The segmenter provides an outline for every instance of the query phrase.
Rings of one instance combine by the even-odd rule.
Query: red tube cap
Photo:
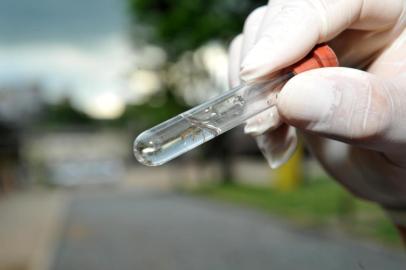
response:
[[[310,70],[325,67],[335,67],[339,66],[339,63],[337,57],[332,49],[328,45],[324,44],[319,44],[304,58],[300,61],[292,66],[292,71],[297,74]]]

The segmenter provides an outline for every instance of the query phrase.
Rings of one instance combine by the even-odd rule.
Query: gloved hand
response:
[[[234,39],[230,47],[230,85],[234,86],[240,83],[240,79],[247,81],[256,81],[296,62],[306,55],[316,44],[326,42],[334,49],[342,67],[316,69],[297,75],[284,86],[278,96],[277,106],[248,121],[246,132],[256,135],[261,134],[264,140],[286,142],[292,139],[292,126],[302,132],[313,153],[329,173],[349,190],[360,197],[377,202],[388,208],[402,208],[406,210],[406,30],[406,2],[402,0],[289,0],[271,0],[267,6],[255,10],[246,20],[243,33]],[[271,156],[279,148],[275,146],[262,151]],[[406,223],[406,218],[402,222]]]

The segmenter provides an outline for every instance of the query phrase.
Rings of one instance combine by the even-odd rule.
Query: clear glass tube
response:
[[[276,99],[275,91],[277,91],[285,84],[287,80],[294,76],[293,72],[289,72],[270,80],[254,84],[243,84],[226,92],[221,95],[176,116],[140,134],[134,142],[134,154],[138,161],[144,165],[153,166],[161,165],[198,146],[227,131],[243,123],[248,119],[275,105]]]

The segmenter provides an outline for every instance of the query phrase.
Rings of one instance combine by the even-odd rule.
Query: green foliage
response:
[[[334,182],[329,179],[322,179],[314,181],[294,191],[288,192],[284,192],[273,190],[269,188],[263,188],[244,185],[219,185],[203,187],[194,193],[209,197],[228,201],[261,209],[272,214],[287,218],[305,226],[317,226],[320,228],[327,225],[330,227],[336,226],[350,233],[363,237],[372,238],[385,243],[400,245],[399,237],[396,230],[378,206],[374,204],[359,200],[351,196],[343,189]]]
[[[266,4],[266,1],[254,0],[247,1],[231,0],[147,0],[127,0],[132,22],[134,37],[134,42],[143,46],[143,42],[151,43],[164,49],[168,56],[168,64],[161,67],[160,74],[166,74],[183,53],[197,48],[210,41],[226,42],[242,31],[244,20],[249,13],[256,7]],[[174,115],[183,111],[187,108],[173,96],[175,86],[171,84],[163,76],[163,90],[166,96],[166,101],[157,106],[152,106],[149,102],[139,106],[129,106],[121,120],[138,129],[146,128],[165,120]],[[150,99],[155,100],[156,96]]]
[[[152,31],[149,41],[164,47],[172,58],[179,56],[179,54],[187,50],[192,50],[211,40],[228,41],[234,36],[241,32],[244,20],[251,11],[256,7],[266,4],[266,1],[252,0],[248,1],[238,0],[175,0],[128,0],[130,5],[130,10],[135,22],[135,27],[139,23],[149,26]],[[137,35],[136,39],[141,38]]]
[[[174,116],[186,110],[188,107],[181,102],[173,95],[173,91],[165,90],[167,91],[162,91],[151,97],[150,96],[150,101],[139,105],[128,105],[125,112],[121,118],[116,121],[124,123],[134,123],[134,127],[139,131],[150,127],[166,120],[170,117]],[[151,103],[154,101],[155,103],[158,99],[163,104],[157,104]]]
[[[45,109],[45,114],[44,112],[45,117],[44,122],[48,125],[52,126],[75,125],[80,125],[85,124],[87,125],[96,123],[94,122],[96,121],[92,119],[84,113],[77,110],[72,106],[69,100],[65,100],[60,103],[53,105],[48,105]]]

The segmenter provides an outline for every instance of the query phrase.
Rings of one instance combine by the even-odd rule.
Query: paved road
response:
[[[352,269],[406,269],[406,261],[401,252],[390,251],[357,243],[352,240],[320,235],[314,232],[300,231],[268,216],[248,209],[244,209],[225,204],[173,194],[104,193],[89,195],[78,195],[71,203],[66,223],[53,266],[55,270],[85,269],[90,270],[133,269],[172,270],[206,270],[273,269],[280,270],[313,269],[333,270]]]

